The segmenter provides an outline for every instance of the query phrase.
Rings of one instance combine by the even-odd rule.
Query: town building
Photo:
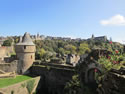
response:
[[[66,63],[71,65],[76,66],[76,65],[80,59],[80,56],[78,55],[72,54],[68,54],[66,59]]]
[[[95,37],[92,33],[92,37],[87,40],[101,41],[107,41],[107,39],[108,41],[107,36],[101,36]]]

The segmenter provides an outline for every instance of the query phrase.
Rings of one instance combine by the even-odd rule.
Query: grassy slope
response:
[[[16,83],[22,82],[22,81],[30,79],[32,77],[21,75],[23,76],[16,76],[16,78],[8,78],[0,79],[0,88],[2,88]]]

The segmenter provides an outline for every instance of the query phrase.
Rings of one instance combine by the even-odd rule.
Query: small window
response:
[[[31,58],[32,60],[32,56],[31,54]]]
[[[24,49],[26,49],[26,46],[24,46]]]

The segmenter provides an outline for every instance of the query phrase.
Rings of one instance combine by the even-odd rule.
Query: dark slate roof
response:
[[[18,45],[35,45],[32,41],[31,37],[30,39],[30,34],[26,32],[23,37],[22,39],[20,36],[20,39],[19,43],[15,44]]]

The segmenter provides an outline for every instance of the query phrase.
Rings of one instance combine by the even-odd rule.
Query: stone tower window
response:
[[[32,60],[32,56],[31,54],[31,58]]]
[[[24,49],[26,49],[26,46],[24,46]]]

